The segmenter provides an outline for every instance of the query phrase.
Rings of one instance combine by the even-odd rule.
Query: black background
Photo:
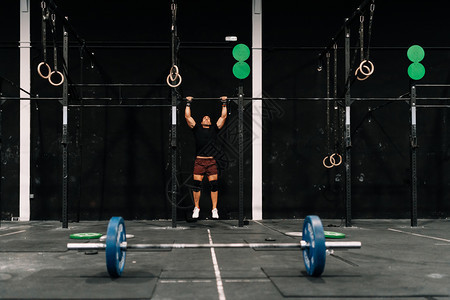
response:
[[[408,218],[410,209],[410,155],[408,94],[411,82],[406,71],[410,63],[405,52],[413,44],[424,47],[426,75],[419,83],[449,83],[450,42],[447,32],[450,22],[440,1],[376,1],[370,45],[370,59],[375,63],[375,72],[367,81],[354,81],[351,90],[352,97],[396,98],[404,96],[406,101],[357,101],[352,104],[352,214],[354,218]],[[170,175],[169,155],[170,111],[169,107],[133,108],[71,108],[69,112],[69,211],[71,219],[97,220],[120,214],[128,219],[155,219],[172,217],[167,191]],[[55,1],[59,14],[55,24],[59,68],[62,69],[62,15],[67,16],[71,27],[69,58],[69,82],[74,83],[164,83],[171,65],[170,34],[171,16],[170,1]],[[325,217],[344,217],[344,166],[326,170],[321,161],[334,147],[334,136],[327,125],[327,101],[269,100],[263,103],[263,218],[300,218],[313,213]],[[263,1],[263,97],[326,97],[326,72],[317,72],[318,57],[361,1]],[[231,70],[234,63],[231,51],[234,44],[225,42],[225,35],[236,35],[239,42],[251,46],[252,18],[251,1],[178,1],[177,24],[180,47],[178,54],[182,83],[179,95],[201,97],[236,96],[239,80],[233,77]],[[62,119],[61,104],[54,100],[32,101],[31,219],[60,219],[62,174],[61,137]],[[417,116],[418,128],[418,167],[419,217],[446,217],[450,212],[449,188],[448,110],[444,108],[419,108]],[[19,149],[19,101],[7,100],[2,103],[2,218],[18,216]],[[4,97],[17,97],[19,78],[19,0],[2,0],[0,14],[0,26],[3,30],[0,45],[0,91]],[[222,142],[219,209],[222,218],[236,218],[238,203],[237,107],[231,102],[229,119],[219,138]],[[95,88],[71,89],[71,103],[76,105],[78,96],[96,98],[111,97],[111,101],[93,100],[84,104],[170,104],[170,88],[163,86],[147,88]],[[40,1],[31,1],[32,77],[31,93],[40,97],[62,97],[62,88],[52,86],[34,71],[42,58]],[[192,136],[184,120],[184,104],[178,106],[178,156],[179,181],[190,183],[194,152]],[[251,219],[251,106],[247,103],[245,114],[245,149],[244,156],[245,216]],[[195,118],[209,113],[214,120],[220,113],[219,101],[195,101],[192,108]],[[448,104],[446,100],[433,100],[434,97],[448,97],[448,88],[418,88],[418,97],[430,97],[419,104]],[[344,82],[343,36],[338,39],[338,92],[342,93]],[[181,190],[178,216],[182,219],[191,212],[192,202],[188,192]],[[357,17],[351,27],[351,46],[357,48],[359,21]],[[203,212],[208,212],[211,204],[206,192],[201,201]],[[251,77],[243,80],[245,96],[251,96]],[[52,37],[49,32],[47,39],[49,60],[53,63]],[[165,100],[129,100],[128,97],[157,97]],[[89,54],[82,51],[75,34],[84,41]],[[342,140],[339,132],[336,150],[343,154]],[[368,17],[365,13],[365,34],[367,47]],[[334,110],[330,109],[330,122],[334,124]]]

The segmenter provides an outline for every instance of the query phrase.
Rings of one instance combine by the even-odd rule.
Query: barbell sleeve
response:
[[[362,247],[362,243],[358,241],[337,242],[336,242],[328,242],[330,241],[325,242],[326,249],[359,249]]]
[[[106,249],[106,244],[102,243],[68,243],[67,246],[67,250],[102,250]]]

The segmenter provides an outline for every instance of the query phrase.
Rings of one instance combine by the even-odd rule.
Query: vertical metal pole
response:
[[[177,151],[177,105],[176,107],[177,98],[175,88],[172,88],[172,104],[171,117],[172,121],[171,134],[171,171],[172,169],[171,175],[172,181],[171,192],[172,214],[172,228],[177,228],[177,191],[176,193],[177,185],[176,186],[177,179],[176,175],[177,169],[176,165]]]
[[[23,90],[20,91],[20,119],[19,123],[20,133],[20,139],[19,162],[20,169],[19,174],[19,221],[29,221],[31,212],[30,207],[30,177],[31,137],[31,100],[21,99],[30,97],[25,90],[31,90],[31,57],[30,53],[31,49],[31,28],[30,24],[31,12],[31,2],[27,0],[20,0],[20,40],[19,44],[20,54],[20,86]]]
[[[252,82],[252,108],[251,112],[252,116],[252,198],[252,220],[262,220],[263,216],[262,197],[263,175],[262,151],[263,139],[262,129],[263,121],[263,101],[261,100],[263,96],[262,89],[263,91],[262,73],[263,69],[262,56],[262,0],[254,0],[252,10]]]
[[[410,138],[411,146],[411,227],[417,227],[417,155],[416,151],[418,146],[417,143],[416,118],[416,88],[414,84],[411,87],[411,98],[410,102],[411,108],[411,134]]]
[[[81,205],[83,182],[83,173],[82,175],[83,169],[83,140],[82,142],[83,134],[83,112],[84,108],[83,95],[84,88],[80,87],[79,91],[80,101],[81,106],[77,109],[78,113],[77,135],[78,163],[79,176],[78,193],[77,209],[76,220],[78,222],[80,221],[81,209]],[[83,84],[84,82],[84,59],[85,43],[80,47],[80,83]]]
[[[243,154],[244,150],[243,148],[244,131],[243,124],[244,102],[243,84],[241,80],[239,85],[238,92],[238,140],[239,146],[238,144],[239,152],[239,219],[238,226],[243,228],[244,222],[244,164],[243,166],[244,160]]]
[[[171,114],[171,176],[171,192],[172,214],[172,228],[177,228],[177,179],[176,175],[177,171],[176,161],[177,155],[177,95],[176,91],[177,87],[173,87],[171,90],[171,96],[172,100],[171,103],[172,107]],[[172,0],[171,7],[172,15],[171,40],[171,44],[172,66],[177,65],[177,54],[176,49],[177,37],[176,14],[177,7],[175,1],[176,0]]]
[[[346,227],[351,227],[351,142],[350,109],[351,104],[350,91],[350,30],[348,24],[348,18],[345,21],[345,76],[346,80],[345,107],[345,116],[346,114],[345,123],[345,131],[346,153],[345,157],[346,177],[346,199],[345,203],[346,209]]]
[[[63,112],[62,141],[62,207],[62,228],[68,228],[68,150],[68,94],[68,34],[65,27],[63,25],[63,74],[65,75],[65,79],[63,83],[63,89],[62,108]]]
[[[2,212],[2,197],[1,193],[2,189],[1,190],[2,184],[2,162],[2,125],[1,127],[2,119],[2,109],[3,101],[5,100],[0,100],[1,101],[0,104],[0,226],[1,228]],[[1,96],[1,92],[0,94]]]

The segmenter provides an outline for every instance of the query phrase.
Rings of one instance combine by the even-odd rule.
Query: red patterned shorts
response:
[[[194,170],[193,174],[196,175],[204,175],[206,174],[207,176],[214,175],[218,174],[218,171],[216,161],[214,158],[196,158],[195,161],[194,166]]]

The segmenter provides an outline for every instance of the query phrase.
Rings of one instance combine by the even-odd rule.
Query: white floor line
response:
[[[256,220],[253,220],[253,222],[254,222],[260,225],[260,226],[264,226],[262,223]]]
[[[220,271],[215,253],[215,249],[211,247],[211,254],[214,268],[216,280],[217,288],[220,300],[226,300],[225,294],[224,291],[223,284],[221,276]],[[210,244],[213,244],[211,234],[210,229],[207,229],[208,233],[209,241]]]
[[[195,283],[211,283],[212,281],[213,280],[205,279],[204,280],[198,279],[193,280],[191,279],[176,279],[178,280],[172,279],[164,279],[159,281],[159,283],[165,284],[180,283],[190,283],[188,284]],[[261,283],[270,282],[270,279],[266,279],[260,278],[262,279],[227,279],[223,280],[224,282],[229,283]]]
[[[1,233],[0,237],[5,236],[16,234],[24,232],[26,232],[26,230],[20,230],[22,231],[13,232],[2,234]]]
[[[398,230],[396,229],[388,228],[388,230],[396,232],[403,233],[415,236],[431,239],[447,242],[449,242],[450,244],[450,240],[437,237],[423,235],[415,233],[413,233],[405,231]]]
[[[185,280],[182,279],[178,280],[161,280],[158,282],[163,283],[210,283],[213,281],[211,280]]]
[[[270,279],[226,279],[225,282],[230,283],[255,283],[266,282],[270,282]]]

